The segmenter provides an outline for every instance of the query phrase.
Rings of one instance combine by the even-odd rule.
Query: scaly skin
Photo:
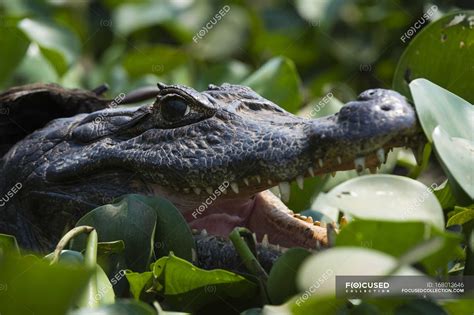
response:
[[[327,243],[326,229],[315,224],[309,219],[295,215],[267,189],[279,185],[283,200],[289,199],[289,182],[296,179],[300,185],[305,177],[351,169],[375,168],[383,162],[389,149],[399,146],[417,146],[420,129],[417,125],[415,112],[402,96],[391,90],[367,90],[356,101],[346,104],[337,114],[319,119],[307,119],[290,114],[246,87],[226,84],[219,86],[210,85],[207,91],[198,92],[186,86],[158,84],[159,90],[155,104],[130,108],[115,108],[55,120],[16,144],[0,161],[0,171],[3,179],[0,188],[5,193],[18,182],[22,184],[22,190],[0,210],[0,232],[14,234],[23,246],[39,249],[50,249],[65,230],[72,226],[87,211],[125,193],[136,193],[165,196],[178,207],[193,229],[205,229],[212,234],[226,236],[236,226],[245,226],[255,232],[259,241],[267,234],[269,242],[287,247],[298,246],[313,248]],[[210,199],[204,211],[196,210]]]

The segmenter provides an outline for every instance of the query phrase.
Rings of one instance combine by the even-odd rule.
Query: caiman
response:
[[[98,97],[95,93],[79,90],[69,90],[53,85],[38,85],[15,88],[0,94],[0,105],[6,114],[0,116],[3,130],[16,128],[30,134],[13,139],[4,135],[2,145],[5,153],[0,162],[1,181],[0,186],[0,232],[15,235],[22,247],[42,250],[51,249],[65,231],[87,212],[121,195],[131,193],[163,196],[172,202],[181,212],[191,227],[198,230],[206,229],[209,234],[225,236],[236,226],[248,227],[261,240],[268,237],[270,243],[288,247],[299,246],[310,248],[327,244],[326,228],[313,224],[312,219],[294,214],[269,188],[278,186],[282,200],[288,200],[292,180],[302,187],[304,178],[342,170],[374,168],[383,163],[391,147],[418,146],[420,132],[415,111],[403,96],[391,90],[373,89],[365,91],[355,100],[344,105],[338,113],[318,119],[311,119],[295,116],[245,86],[227,84],[211,85],[203,93],[186,86],[160,84],[151,92],[156,98],[152,104],[132,107],[117,106],[128,102],[127,98],[111,101]]]

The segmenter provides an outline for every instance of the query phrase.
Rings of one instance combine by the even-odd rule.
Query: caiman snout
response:
[[[336,114],[313,121],[309,128],[309,133],[314,152],[314,158],[319,162],[315,165],[320,167],[319,173],[326,173],[330,171],[350,169],[355,168],[360,171],[366,167],[372,170],[385,161],[388,149],[399,146],[416,147],[419,140],[417,135],[420,131],[414,109],[404,97],[395,91],[380,89],[371,89],[360,94],[357,100],[348,103]]]

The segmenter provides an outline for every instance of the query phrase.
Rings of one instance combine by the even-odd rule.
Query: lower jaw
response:
[[[211,234],[227,237],[232,230],[236,227],[245,227],[251,230],[255,235],[258,241],[268,242],[272,244],[279,245],[286,247],[293,247],[297,246],[309,248],[316,248],[327,243],[326,228],[314,225],[310,219],[304,220],[295,216],[278,197],[269,191],[264,191],[256,194],[252,197],[232,200],[221,201],[211,205],[203,211],[186,211],[184,215],[188,223],[192,229],[205,230]]]

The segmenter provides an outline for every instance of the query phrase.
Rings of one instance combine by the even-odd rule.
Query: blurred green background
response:
[[[0,88],[33,82],[56,82],[68,87],[94,88],[103,83],[110,84],[110,96],[159,81],[184,84],[203,90],[209,83],[248,83],[255,88],[258,78],[246,78],[273,57],[282,56],[289,58],[275,61],[285,63],[284,71],[297,72],[299,91],[297,95],[288,95],[289,102],[301,106],[330,92],[343,102],[352,99],[364,89],[375,87],[390,88],[398,60],[410,41],[403,42],[400,37],[433,5],[439,7],[433,19],[456,9],[474,7],[474,1],[344,1],[340,0],[258,1],[215,1],[179,0],[159,1],[131,0],[127,1],[111,0],[96,1],[80,0],[3,0],[0,4]],[[267,76],[285,76],[270,71]],[[285,81],[281,81],[277,87],[284,89]]]

